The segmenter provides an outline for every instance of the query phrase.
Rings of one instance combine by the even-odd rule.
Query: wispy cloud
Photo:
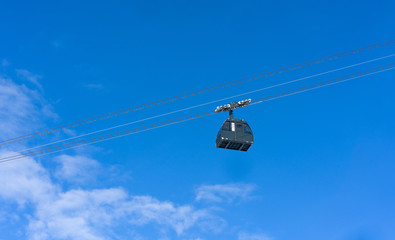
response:
[[[43,89],[41,85],[38,80],[42,78],[42,76],[40,75],[34,74],[27,70],[23,69],[16,69],[16,72],[18,76],[19,77],[32,83],[41,90]]]
[[[195,201],[219,202],[231,202],[237,199],[244,199],[248,198],[255,189],[255,186],[251,184],[235,183],[229,184],[205,185],[199,186],[196,190],[196,196]]]
[[[267,236],[267,235],[259,233],[254,233],[241,232],[238,236],[238,240],[273,240],[273,238]]]
[[[17,161],[1,164],[0,173],[0,177],[2,184],[0,184],[0,196],[5,199],[15,201],[23,208],[26,203],[38,203],[45,199],[49,200],[53,199],[53,194],[59,190],[54,185],[50,183],[50,177],[46,170],[41,166],[31,159],[24,161]],[[18,154],[14,152],[3,151],[0,154],[1,158],[2,157]]]
[[[26,87],[27,86],[15,84],[11,79],[5,77],[0,77],[0,139],[4,140],[15,136],[28,133],[43,125],[43,119],[47,117],[52,117],[57,116],[52,111],[50,106],[44,101],[39,93]]]
[[[77,183],[81,183],[93,179],[95,174],[101,165],[95,160],[91,158],[81,155],[69,155],[63,154],[54,158],[54,159],[60,166],[56,169],[55,174],[57,178],[71,182]],[[89,174],[86,173],[89,172]]]
[[[115,230],[123,227],[137,231],[141,227],[150,226],[159,227],[158,235],[165,240],[168,236],[167,232],[182,239],[187,239],[190,233],[196,230],[200,232],[219,232],[226,226],[225,220],[218,216],[210,206],[204,205],[197,207],[196,202],[180,204],[169,201],[164,201],[148,195],[132,195],[121,187],[91,188],[83,189],[78,181],[83,181],[91,180],[92,169],[101,168],[100,163],[81,152],[74,155],[61,155],[53,158],[58,165],[53,172],[32,158],[27,158],[20,161],[12,161],[0,165],[0,211],[6,211],[7,219],[11,219],[11,215],[18,216],[20,223],[27,222],[24,235],[33,240],[59,239],[98,240],[119,238]],[[43,119],[49,114],[44,110],[45,102],[39,92],[30,89],[23,85],[16,84],[10,79],[2,77],[0,81],[0,136],[5,139],[30,132],[43,124]],[[248,198],[255,187],[249,184],[224,184],[222,185],[203,185],[196,189],[196,201],[217,202]],[[7,150],[3,148],[0,152],[0,158],[17,154],[16,151]],[[14,206],[15,204],[19,207],[10,212],[3,206]],[[65,185],[63,180],[76,183]],[[140,238],[137,232],[133,232],[136,238]]]
[[[115,227],[121,222],[133,226],[140,226],[150,224],[155,224],[172,229],[179,235],[193,227],[205,226],[206,220],[212,224],[218,219],[205,209],[197,209],[190,205],[177,205],[168,201],[161,201],[150,196],[129,195],[123,188],[111,188],[87,190],[75,189],[64,191],[50,179],[49,172],[33,159],[29,158],[23,161],[17,161],[10,164],[3,164],[0,169],[0,197],[9,201],[15,201],[23,208],[27,203],[32,204],[35,210],[29,219],[28,234],[31,239],[105,239],[110,237],[111,232],[105,229]],[[0,157],[13,154],[9,152],[2,152]]]

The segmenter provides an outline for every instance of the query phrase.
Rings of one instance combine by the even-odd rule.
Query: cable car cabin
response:
[[[216,140],[216,148],[222,148],[242,151],[246,151],[250,148],[253,143],[253,135],[251,129],[247,123],[247,122],[241,119],[228,118],[223,124],[217,135]]]

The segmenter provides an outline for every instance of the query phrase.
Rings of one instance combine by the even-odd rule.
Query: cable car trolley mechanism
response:
[[[237,102],[233,102],[216,108],[215,112],[224,112],[229,111],[229,117],[223,124],[221,128],[218,132],[216,139],[216,147],[221,148],[242,151],[246,151],[250,148],[253,143],[253,134],[250,127],[246,121],[242,119],[233,118],[233,109],[245,107],[251,103],[251,99],[241,101]]]

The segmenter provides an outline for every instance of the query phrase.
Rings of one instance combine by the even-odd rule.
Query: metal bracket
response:
[[[233,102],[222,106],[218,106],[215,110],[216,113],[220,112],[224,112],[229,111],[229,117],[232,118],[233,110],[233,109],[240,108],[244,107],[250,104],[251,103],[251,99],[248,99],[240,101],[236,102]]]

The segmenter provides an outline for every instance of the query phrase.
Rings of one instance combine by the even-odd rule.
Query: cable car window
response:
[[[247,125],[245,125],[244,132],[248,134],[251,134],[252,133],[250,127]]]
[[[233,122],[231,122],[231,131],[235,131],[235,123]]]
[[[225,122],[222,127],[222,130],[229,131],[230,131],[230,122]]]
[[[237,123],[236,126],[237,131],[242,131],[243,127],[243,124],[239,123]]]

